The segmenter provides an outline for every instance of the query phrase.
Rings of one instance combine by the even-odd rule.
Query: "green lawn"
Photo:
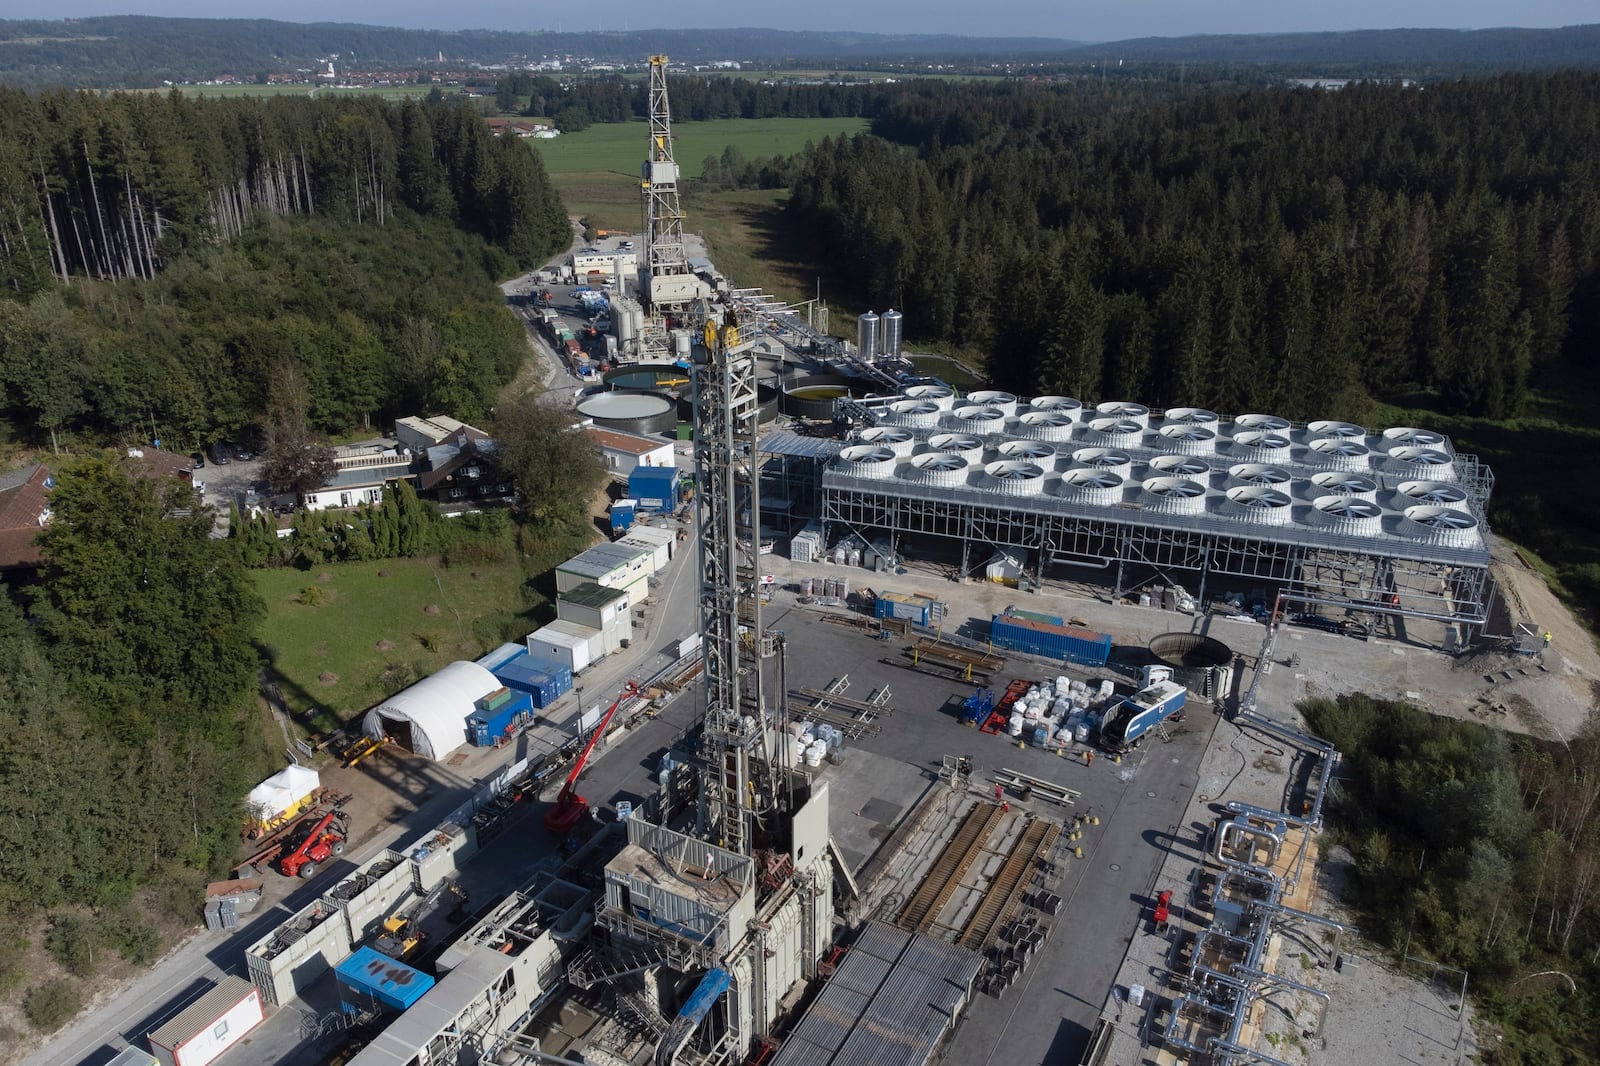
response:
[[[795,154],[809,141],[819,141],[825,137],[864,131],[869,123],[865,119],[844,117],[833,119],[737,119],[673,123],[674,152],[685,179],[698,178],[707,155],[720,155],[728,145],[737,145],[747,159]],[[647,151],[647,125],[642,122],[596,124],[581,132],[566,134],[551,140],[531,140],[552,176],[579,173],[612,172],[636,179]]]
[[[447,566],[431,559],[397,559],[327,565],[309,572],[293,568],[257,572],[257,586],[269,608],[261,638],[290,708],[299,713],[313,706],[331,709],[341,720],[357,714],[388,695],[458,659],[471,658],[537,627],[523,594],[524,577],[519,560],[514,556],[502,561]],[[323,602],[313,607],[305,601],[320,595]],[[305,597],[308,586],[322,590]]]

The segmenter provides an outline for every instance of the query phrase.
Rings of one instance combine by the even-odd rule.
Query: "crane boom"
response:
[[[630,680],[624,686],[617,698],[597,725],[567,778],[552,808],[545,814],[544,823],[547,830],[558,833],[570,832],[587,809],[587,801],[576,792],[576,784],[598,740],[604,733],[610,721],[623,702],[639,693],[639,686]]]

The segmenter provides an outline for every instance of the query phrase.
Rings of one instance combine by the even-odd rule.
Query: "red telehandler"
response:
[[[339,810],[331,810],[315,823],[311,828],[280,861],[281,872],[288,877],[312,878],[327,859],[343,854],[348,831],[344,816]]]
[[[577,793],[576,784],[598,739],[603,735],[611,719],[623,702],[639,693],[639,686],[630,680],[594,730],[590,739],[577,760],[554,804],[544,815],[544,825],[547,831],[559,835],[569,834],[590,809],[586,799]]]

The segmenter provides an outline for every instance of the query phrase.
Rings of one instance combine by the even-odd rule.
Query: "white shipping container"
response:
[[[265,1019],[260,993],[250,982],[231,975],[224,978],[202,997],[172,1020],[148,1035],[151,1051],[164,1066],[206,1066],[240,1041]]]

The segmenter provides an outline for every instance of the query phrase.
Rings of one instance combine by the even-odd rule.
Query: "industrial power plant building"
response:
[[[1319,605],[1438,620],[1463,639],[1487,620],[1490,588],[1483,513],[1494,479],[1475,456],[1458,454],[1443,434],[1409,427],[1372,432],[1344,421],[1315,421],[1304,425],[1266,414],[1243,414],[1228,420],[1200,408],[1176,408],[1157,414],[1136,403],[1108,402],[1089,409],[1071,397],[1043,396],[1026,403],[1007,393],[981,390],[961,399],[947,386],[925,383],[891,396],[838,402],[838,414],[852,426],[845,441],[825,441],[784,432],[768,434],[759,447],[777,462],[768,477],[813,491],[829,545],[853,534],[861,542],[959,556],[960,575],[982,565],[996,548],[1027,554],[1029,578],[1099,574],[1114,584],[1114,597],[1159,577],[1193,582],[1200,598],[1239,579],[1278,590],[1286,607]]]

